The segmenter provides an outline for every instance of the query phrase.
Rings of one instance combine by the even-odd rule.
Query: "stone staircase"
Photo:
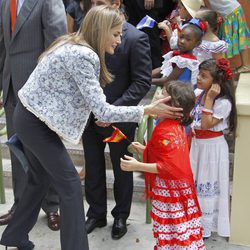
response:
[[[5,143],[7,139],[6,135],[0,137],[0,145],[2,153],[3,164],[4,180],[5,187],[12,188],[12,179],[10,157],[9,151],[7,146]],[[76,145],[71,144],[67,142],[64,142],[65,145],[73,162],[76,168],[79,173],[84,165],[84,155],[83,151],[82,144]],[[114,179],[108,145],[105,149],[106,169],[106,174],[107,192],[108,198],[113,199],[113,185]],[[134,190],[133,201],[145,201],[144,196],[144,181],[143,174],[134,172]],[[230,179],[232,183],[233,170],[234,146],[234,139],[232,135],[226,137],[228,142],[230,150]],[[142,104],[149,103],[152,98],[154,92],[153,88],[146,97],[142,100]],[[0,130],[5,124],[5,117],[0,117]],[[84,180],[82,183],[83,191],[84,189]]]

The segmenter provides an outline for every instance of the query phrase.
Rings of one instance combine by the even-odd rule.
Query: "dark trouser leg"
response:
[[[106,218],[107,210],[107,204],[106,181],[106,174],[104,153],[105,143],[102,142],[102,138],[96,131],[92,121],[90,125],[86,129],[83,135],[83,142],[85,161],[86,176],[85,177],[85,191],[86,199],[89,205],[89,208],[87,213],[87,217],[100,219],[102,218]]]
[[[27,183],[27,176],[22,166],[17,158],[10,152],[11,159],[12,173],[13,188],[14,198],[14,203],[13,208],[15,208],[22,196],[24,190]],[[16,105],[18,100],[13,91],[12,85],[10,85],[10,88],[8,94],[7,100],[4,106],[5,110],[7,133],[8,138],[10,138],[15,132],[15,130],[13,124],[13,116]],[[46,213],[51,212],[55,212],[58,210],[59,202],[59,198],[54,188],[50,187],[48,191],[42,204],[42,208]]]
[[[16,157],[10,152],[11,161],[12,173],[12,179],[14,198],[14,202],[13,209],[14,209],[21,198],[22,195],[27,182],[27,176],[22,166]],[[7,135],[9,139],[15,132],[13,125],[13,117],[15,106],[16,108],[17,99],[13,91],[12,86],[10,83],[10,88],[9,90],[7,99],[4,107],[6,119]]]
[[[61,250],[88,250],[88,243],[85,226],[83,202],[80,181],[78,174],[68,154],[66,149],[58,136],[52,131],[42,122],[19,104],[16,109],[14,122],[16,126],[17,134],[24,145],[32,154],[40,164],[38,164],[29,157],[32,169],[35,174],[39,172],[37,169],[43,168],[50,178],[45,177],[47,182],[52,182],[60,198],[61,228]],[[42,200],[32,186],[34,177],[31,178],[26,189],[30,191],[24,193],[14,217],[18,221],[14,221],[7,228],[2,239],[2,243],[16,242],[15,236],[19,233],[25,238],[29,232],[28,221],[34,222],[36,219],[33,212],[26,209],[34,203],[37,204]],[[36,175],[37,179],[44,179],[44,177]]]
[[[50,180],[45,170],[41,166],[35,157],[27,150],[25,150],[25,154],[28,159],[30,164],[30,168],[27,174],[28,178],[26,187],[24,190],[23,196],[17,205],[13,218],[5,230],[2,236],[1,244],[9,246],[19,246],[24,245],[28,240],[28,234],[35,224],[41,207],[42,201],[48,189],[49,184]]]
[[[114,196],[116,204],[111,213],[114,218],[122,218],[127,219],[129,216],[131,207],[133,192],[133,172],[127,172],[122,170],[120,166],[120,159],[125,155],[132,155],[126,150],[129,144],[127,140],[123,140],[118,143],[109,143],[111,160],[112,162],[115,180],[114,181]],[[115,126],[121,129],[121,130],[127,137],[131,142],[134,141],[135,128],[136,124],[115,124]]]
[[[53,212],[57,212],[58,211],[59,203],[59,197],[55,189],[52,185],[50,185],[47,193],[43,200],[42,204],[42,208],[46,214]]]

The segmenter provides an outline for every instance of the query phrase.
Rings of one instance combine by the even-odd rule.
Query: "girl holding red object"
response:
[[[173,120],[169,119],[161,120],[155,128],[149,141],[146,147],[135,141],[132,145],[136,152],[143,152],[144,163],[137,161],[134,157],[124,156],[125,159],[121,159],[121,168],[125,171],[141,171],[145,172],[146,191],[148,196],[152,197],[152,207],[151,216],[153,220],[153,232],[156,239],[156,244],[155,249],[160,250],[167,249],[172,250],[179,249],[177,250],[197,249],[204,250],[205,248],[202,237],[201,218],[201,214],[197,199],[189,157],[189,152],[187,140],[184,127],[190,124],[193,120],[190,116],[190,112],[193,108],[195,103],[195,96],[191,87],[179,81],[171,81],[168,86],[163,88],[163,95],[171,95],[171,105],[177,106],[183,108],[183,118],[180,120]],[[148,183],[150,183],[150,191],[148,188]]]
[[[217,60],[211,59],[205,61],[200,64],[200,71],[197,82],[197,87],[203,91],[197,99],[193,113],[194,120],[191,126],[193,133],[190,152],[190,157],[196,188],[197,195],[202,212],[203,237],[210,237],[212,232],[218,232],[219,236],[230,237],[229,212],[229,152],[227,143],[224,137],[225,131],[233,131],[236,126],[236,111],[233,82],[232,81],[232,72],[229,63],[227,59],[222,58]]]

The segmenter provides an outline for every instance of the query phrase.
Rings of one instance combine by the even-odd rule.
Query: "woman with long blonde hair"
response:
[[[111,81],[112,76],[108,71],[104,62],[105,52],[113,54],[115,49],[120,43],[122,21],[119,12],[107,6],[100,6],[92,9],[88,12],[78,32],[74,34],[64,36],[55,41],[41,56],[38,64],[26,83],[18,94],[20,101],[17,105],[14,116],[14,123],[18,137],[23,144],[24,152],[30,164],[30,168],[28,172],[28,181],[25,191],[12,219],[2,235],[1,244],[6,246],[13,246],[21,250],[29,250],[34,249],[34,245],[29,239],[28,234],[35,224],[40,210],[42,200],[45,195],[49,185],[53,184],[60,198],[61,250],[89,250],[85,226],[84,211],[80,179],[74,166],[60,137],[72,143],[79,143],[91,111],[98,120],[106,122],[139,122],[144,114],[151,115],[173,117],[173,113],[181,109],[172,108],[163,103],[169,99],[163,99],[147,106],[126,107],[122,106],[116,107],[107,103],[100,84],[105,85]]]

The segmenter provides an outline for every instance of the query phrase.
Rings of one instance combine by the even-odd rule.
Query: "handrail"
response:
[[[149,140],[153,131],[154,127],[154,122],[153,118],[147,115],[145,115],[139,125],[137,132],[137,141],[141,143],[141,144],[145,144],[145,135],[147,131],[147,141]],[[150,198],[147,198],[146,203],[146,223],[148,224],[152,223],[151,222],[150,212],[152,207]],[[151,102],[153,102],[155,100],[156,96],[161,89],[160,87],[157,87],[154,94]],[[143,162],[142,155],[139,155],[139,160]],[[148,188],[150,188],[149,184],[148,186],[147,184]]]

